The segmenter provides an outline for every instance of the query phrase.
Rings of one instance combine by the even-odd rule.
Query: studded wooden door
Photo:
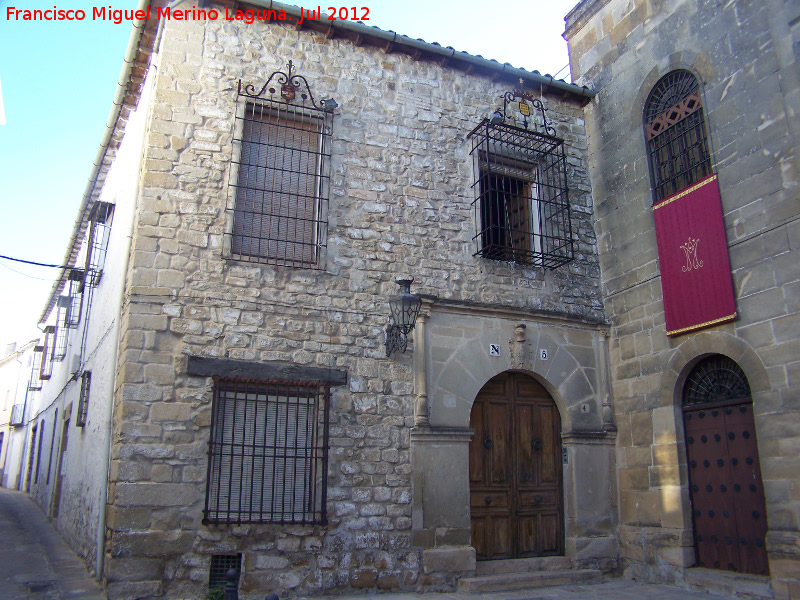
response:
[[[769,574],[765,542],[767,527],[765,503],[755,431],[752,402],[749,397],[742,397],[741,389],[735,402],[727,400],[684,405],[684,420],[696,549],[698,566],[761,575]]]
[[[518,373],[504,373],[490,380],[476,397],[471,416],[471,426],[475,431],[470,446],[470,475],[472,542],[479,560],[558,555],[564,552],[560,426],[560,416],[554,402],[545,389],[531,377]]]

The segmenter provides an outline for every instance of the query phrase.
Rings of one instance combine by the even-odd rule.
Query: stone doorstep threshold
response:
[[[685,581],[689,586],[705,591],[718,592],[742,598],[753,599],[759,598],[772,599],[773,595],[770,578],[766,576],[739,573],[696,567],[685,570]]]
[[[571,567],[571,561],[568,557],[562,556],[553,556],[551,557],[537,557],[499,560],[488,560],[478,561],[476,565],[476,576],[482,576],[500,574],[521,573],[539,571],[556,571],[569,570]]]
[[[602,583],[602,574],[600,570],[584,569],[566,570],[539,571],[516,573],[507,573],[481,576],[460,579],[458,583],[458,591],[472,593],[519,590],[569,585],[584,585]]]

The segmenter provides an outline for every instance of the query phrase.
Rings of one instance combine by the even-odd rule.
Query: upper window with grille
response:
[[[489,259],[547,268],[555,268],[572,260],[574,255],[566,170],[566,161],[563,141],[553,135],[554,130],[548,126],[545,133],[505,123],[498,119],[485,119],[470,135],[475,178],[473,183],[476,232],[474,238],[477,255]]]
[[[85,286],[94,287],[98,285],[102,276],[109,241],[114,205],[106,202],[94,202],[89,218],[89,228],[84,279]]]
[[[669,73],[656,84],[650,94],[645,107],[645,133],[647,142],[651,177],[654,193],[654,204],[684,189],[711,174],[711,159],[705,131],[704,116],[699,83],[691,71],[677,70]]]
[[[317,105],[303,77],[293,74],[291,61],[287,73],[275,72],[260,92],[239,84],[240,114],[237,119],[236,145],[238,156],[230,175],[231,194],[226,249],[232,258],[277,265],[305,268],[324,268],[327,233],[331,129],[335,104],[330,101]]]
[[[260,382],[215,378],[215,391],[212,410],[207,487],[204,521],[208,523],[326,523],[326,492],[329,388],[323,384]]]

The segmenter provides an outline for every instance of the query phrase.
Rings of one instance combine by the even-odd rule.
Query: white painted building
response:
[[[150,87],[141,82],[139,111],[131,112],[122,99],[126,88],[121,87],[109,123],[109,128],[99,150],[95,168],[75,223],[64,262],[76,268],[63,270],[52,291],[42,315],[44,335],[36,347],[44,351],[37,357],[43,364],[37,384],[41,387],[26,414],[26,428],[29,444],[35,434],[35,450],[30,461],[32,476],[25,488],[90,567],[95,564],[104,526],[110,444],[112,433],[111,418],[115,385],[121,309],[134,217],[146,116],[150,105]]]
[[[29,389],[34,356],[34,349],[38,340],[32,340],[26,343],[16,343],[6,346],[0,359],[0,486],[13,489],[22,489],[25,484],[25,461],[29,451],[27,423],[30,414],[38,408],[38,397],[35,390]]]

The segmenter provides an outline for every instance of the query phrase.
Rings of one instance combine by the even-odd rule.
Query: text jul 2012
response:
[[[119,24],[125,21],[136,21],[149,20],[152,16],[159,20],[174,20],[178,21],[199,20],[213,20],[242,21],[249,24],[258,21],[279,21],[290,22],[294,19],[282,10],[265,9],[245,10],[231,10],[226,6],[222,12],[215,9],[199,9],[195,7],[182,9],[168,7],[157,7],[152,13],[150,7],[140,10],[122,10],[104,6],[91,8],[91,20],[110,21]],[[6,10],[6,21],[84,21],[89,16],[86,11],[79,9],[63,10],[54,5],[52,9],[19,9],[10,5]],[[323,14],[320,6],[315,10],[301,8],[297,24],[301,23],[305,20],[340,20],[363,21],[369,20],[369,7],[327,7],[328,14]]]

